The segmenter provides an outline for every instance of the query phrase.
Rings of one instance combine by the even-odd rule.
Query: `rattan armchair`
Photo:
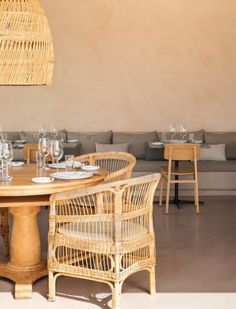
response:
[[[145,270],[149,271],[150,294],[156,293],[155,268],[156,261],[155,254],[155,237],[153,227],[153,199],[160,177],[160,173],[96,186],[71,192],[52,195],[50,201],[50,210],[48,244],[49,295],[49,300],[54,302],[56,294],[56,279],[60,276],[68,276],[103,282],[109,285],[112,291],[112,309],[120,308],[120,298],[122,286],[125,279],[138,271]]]
[[[99,152],[95,153],[92,153],[76,157],[75,160],[77,160],[83,163],[91,165],[98,165],[103,169],[107,170],[110,174],[106,177],[105,182],[109,182],[114,181],[125,179],[129,179],[131,176],[132,171],[136,163],[136,158],[131,154],[124,152]]]

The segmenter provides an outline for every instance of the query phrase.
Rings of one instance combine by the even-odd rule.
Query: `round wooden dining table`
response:
[[[36,165],[30,164],[19,167],[12,167],[10,172],[13,177],[10,182],[0,182],[0,207],[8,207],[10,213],[13,217],[10,246],[10,260],[5,263],[0,261],[0,276],[7,278],[15,282],[15,298],[18,299],[32,298],[32,288],[33,282],[42,277],[47,275],[47,263],[42,258],[39,231],[37,220],[37,215],[41,209],[40,207],[49,205],[50,195],[54,193],[69,191],[98,184],[107,176],[107,172],[103,170],[99,170],[90,178],[79,180],[56,180],[50,183],[44,184],[40,184],[32,182],[32,178],[42,176],[49,176],[54,170],[38,171]]]

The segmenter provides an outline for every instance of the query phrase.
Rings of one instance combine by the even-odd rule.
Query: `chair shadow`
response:
[[[62,276],[57,279],[56,298],[55,302],[57,301],[57,297],[61,297],[86,303],[92,304],[102,309],[110,309],[111,307],[112,296],[110,287],[106,284],[88,280],[84,279],[71,278]],[[141,271],[133,275],[125,280],[124,285],[123,283],[122,293],[148,293],[148,275],[144,276],[145,271]],[[34,287],[34,292],[39,293],[42,297],[47,298],[47,278],[42,278],[37,281]]]

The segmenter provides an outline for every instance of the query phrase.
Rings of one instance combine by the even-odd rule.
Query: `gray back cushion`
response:
[[[113,132],[113,144],[129,143],[130,144],[129,148],[129,152],[134,155],[137,159],[145,159],[146,153],[146,143],[151,142],[153,142],[157,140],[157,136],[155,131],[151,131],[153,132],[142,132],[138,133],[130,132]]]
[[[21,140],[25,140],[26,142],[30,144],[34,144],[38,143],[38,133],[36,132],[27,132],[23,131],[19,133],[20,138]]]
[[[96,151],[95,147],[95,143],[106,144],[110,144],[112,139],[112,131],[108,131],[106,132],[67,132],[67,138],[70,139],[76,139],[80,142],[81,146],[80,150],[80,154],[92,153]]]
[[[95,143],[96,151],[97,152],[107,152],[111,151],[120,152],[128,152],[129,146],[130,145],[129,143],[115,144],[103,144]]]
[[[19,140],[19,132],[9,131],[5,132],[3,132],[7,134],[7,138],[10,142],[11,141]]]
[[[205,142],[208,144],[225,144],[226,146],[225,151],[226,159],[229,160],[236,159],[236,132],[227,132],[221,133],[209,132],[205,132],[204,135]]]

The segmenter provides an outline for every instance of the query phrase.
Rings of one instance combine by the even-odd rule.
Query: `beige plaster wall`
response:
[[[168,128],[169,123],[183,123],[190,129],[204,129],[216,131],[236,130],[236,0],[231,0],[40,0],[48,15],[54,38],[56,59],[54,81],[52,87],[0,87],[0,124],[6,129],[22,129],[26,130],[37,129],[40,123],[49,126],[53,123],[59,127],[84,131],[95,131],[111,129],[124,131],[131,130],[148,130]]]

